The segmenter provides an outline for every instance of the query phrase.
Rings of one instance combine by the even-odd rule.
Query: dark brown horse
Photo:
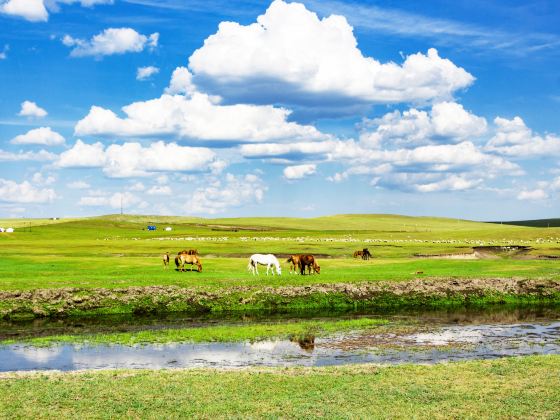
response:
[[[308,268],[308,274],[311,274],[312,268],[314,273],[319,274],[320,274],[320,267],[316,262],[313,255],[299,255],[299,257],[300,265],[299,263],[300,271],[301,275],[305,275],[305,269]]]
[[[362,252],[362,259],[365,260],[369,260],[372,256],[372,255],[368,249],[369,248],[364,248]]]

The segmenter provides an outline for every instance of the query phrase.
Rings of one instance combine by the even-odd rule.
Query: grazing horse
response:
[[[258,274],[258,265],[266,265],[267,269],[267,276],[269,273],[269,269],[273,268],[272,269],[272,275],[275,275],[275,268],[276,270],[276,274],[281,275],[281,269],[280,264],[277,258],[272,254],[255,254],[250,257],[248,265],[248,271],[252,272],[253,275]]]
[[[362,252],[362,259],[365,260],[369,260],[372,256],[372,255],[368,249],[369,248],[364,248]]]
[[[299,269],[300,270],[299,266],[300,264],[299,255],[291,255],[286,262],[290,263],[290,268],[289,273],[292,274],[298,274]]]
[[[183,250],[178,253],[178,255],[184,254],[185,255],[199,255],[197,249],[192,249],[188,250]]]
[[[169,267],[170,259],[169,252],[166,252],[162,257],[163,259],[164,269],[168,269]]]
[[[363,252],[364,251],[358,250],[354,252],[353,257],[355,258],[362,257],[363,259]]]
[[[308,274],[311,274],[311,270],[313,269],[313,273],[320,274],[320,267],[316,262],[313,255],[300,255],[299,257],[300,265],[299,263],[300,271],[301,275],[305,275],[305,269],[308,268]]]
[[[191,264],[189,271],[192,271],[193,265],[195,265],[198,267],[197,270],[198,272],[202,272],[202,266],[201,261],[199,257],[195,255],[181,254],[175,257],[175,262],[176,266],[179,271],[186,271],[185,264]]]

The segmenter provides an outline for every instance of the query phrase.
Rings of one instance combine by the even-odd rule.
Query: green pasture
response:
[[[321,368],[251,369],[224,371],[198,369],[188,370],[131,371],[127,370],[66,373],[0,374],[0,413],[7,418],[204,418],[463,418],[492,418],[496,419],[527,418],[558,418],[560,395],[560,356],[552,355],[430,365],[407,365],[384,367],[369,365]]]
[[[16,226],[16,233],[0,234],[0,290],[70,287],[113,287],[159,285],[171,285],[216,288],[240,285],[267,285],[271,286],[387,280],[403,281],[418,277],[494,277],[559,278],[560,260],[514,259],[501,255],[493,259],[475,260],[417,259],[414,254],[455,254],[472,253],[472,246],[521,244],[533,247],[529,257],[560,255],[560,228],[539,228],[472,222],[462,220],[381,215],[347,215],[323,217],[312,219],[275,218],[211,219],[174,217],[125,215],[63,220],[0,220],[0,226]],[[247,257],[254,253],[294,254],[301,253],[314,253],[321,267],[321,275],[302,277],[288,274],[288,264],[281,258],[283,273],[281,277],[266,276],[262,267],[260,277],[253,277],[247,270]],[[168,251],[173,257],[180,249],[198,248],[203,264],[203,273],[179,273],[172,269],[163,271],[161,255]],[[375,258],[367,262],[352,258],[353,251],[368,247]],[[144,230],[149,223],[159,227],[155,232]],[[174,228],[171,232],[163,231],[166,226]]]

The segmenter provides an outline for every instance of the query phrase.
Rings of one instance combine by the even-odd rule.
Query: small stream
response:
[[[321,338],[307,337],[294,342],[287,339],[267,340],[257,342],[148,344],[134,346],[114,345],[76,345],[62,344],[49,347],[36,347],[22,343],[0,346],[0,371],[31,370],[64,370],[131,368],[176,368],[199,367],[234,368],[253,366],[319,366],[364,363],[396,364],[405,363],[435,363],[449,361],[496,358],[521,355],[560,354],[560,307],[495,307],[439,311],[363,312],[289,314],[272,314],[232,315],[224,318],[194,317],[179,314],[165,318],[123,318],[115,317],[26,324],[10,323],[0,324],[0,337],[22,339],[68,332],[79,333],[122,331],[138,331],[146,329],[195,327],[207,325],[245,325],[253,323],[292,322],[304,319],[327,320],[363,317],[388,319],[390,324],[380,329],[340,333]]]

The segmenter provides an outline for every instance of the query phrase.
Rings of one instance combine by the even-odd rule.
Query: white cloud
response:
[[[430,112],[419,110],[413,108],[403,112],[397,110],[386,114],[380,118],[364,120],[362,132],[360,136],[361,143],[367,147],[380,148],[383,144],[392,145],[419,145],[445,141],[454,143],[480,136],[486,132],[487,128],[486,120],[467,111],[460,104],[453,102],[441,102],[433,105]]]
[[[14,181],[0,178],[0,201],[14,203],[51,203],[56,197],[56,192],[52,189],[45,189],[37,188],[27,181],[25,181],[20,184]]]
[[[81,140],[77,140],[73,147],[66,151],[60,154],[58,161],[56,162],[56,166],[63,168],[81,168],[102,167],[106,162],[106,158],[103,144],[99,142],[92,144],[86,144]]]
[[[39,172],[37,172],[32,176],[31,181],[36,185],[41,186],[45,186],[52,185],[55,181],[56,183],[56,179],[53,175],[45,176]]]
[[[164,196],[168,196],[172,194],[172,191],[170,187],[166,185],[156,185],[158,186],[154,186],[149,189],[145,192],[149,195]]]
[[[402,65],[391,62],[383,64],[371,57],[364,57],[358,47],[352,28],[343,16],[333,15],[322,19],[299,3],[287,3],[281,0],[275,0],[263,15],[259,16],[256,23],[245,26],[235,22],[221,22],[217,32],[206,39],[203,46],[194,52],[189,59],[189,67],[195,75],[195,79],[223,96],[254,97],[256,87],[260,96],[273,96],[276,101],[308,101],[320,98],[324,101],[339,102],[341,97],[360,102],[378,103],[423,102],[438,98],[447,100],[456,91],[470,86],[474,80],[473,76],[447,59],[441,58],[435,49],[430,49],[427,54],[418,53],[408,56]]]
[[[480,178],[472,178],[472,173],[470,176],[460,175],[452,175],[438,181],[415,185],[416,190],[420,192],[428,192],[451,191],[462,191],[472,189],[482,184],[484,179]]]
[[[233,105],[215,105],[209,96],[201,93],[195,93],[189,98],[182,95],[163,95],[159,98],[143,102],[136,102],[122,108],[127,118],[120,118],[114,112],[94,105],[87,116],[78,122],[75,128],[76,135],[132,136],[148,136],[163,135],[204,140],[251,142],[293,139],[317,139],[329,137],[318,131],[315,127],[286,121],[291,112],[283,108],[239,104]]]
[[[189,70],[185,67],[178,67],[173,72],[169,87],[165,88],[165,93],[172,95],[179,94],[183,94],[188,96],[192,96],[197,90],[197,89],[192,80],[192,75]]]
[[[152,66],[149,66],[145,67],[138,67],[137,72],[136,79],[141,81],[149,79],[152,75],[159,73],[159,68]]]
[[[42,127],[33,129],[24,134],[14,137],[11,141],[12,144],[35,144],[49,146],[61,145],[65,143],[64,137],[58,133],[54,131],[49,127]]]
[[[129,192],[125,192],[123,193],[115,193],[109,196],[104,196],[92,195],[81,197],[78,203],[79,206],[100,207],[110,207],[114,209],[118,209],[122,207],[126,208],[129,207],[143,204],[142,200],[137,196]]]
[[[84,181],[75,181],[67,184],[67,187],[71,189],[79,189],[77,190],[87,189],[91,187],[92,186],[88,183]]]
[[[48,114],[47,111],[40,107],[34,102],[26,100],[21,105],[21,109],[18,114],[19,116],[34,117],[40,118],[44,117]]]
[[[48,12],[44,4],[43,0],[9,0],[0,5],[0,12],[6,14],[19,17],[32,22],[46,22],[49,16]]]
[[[189,214],[194,214],[209,215],[221,213],[231,208],[240,207],[249,204],[261,202],[267,188],[262,180],[257,176],[253,174],[249,174],[244,176],[236,176],[232,174],[226,174],[225,178],[218,179],[208,187],[204,188],[199,188],[189,195],[188,201],[184,204],[184,210]]]
[[[5,44],[3,49],[4,50],[0,51],[0,60],[4,60],[7,59],[7,54],[9,50],[9,45],[7,44]]]
[[[171,171],[190,172],[211,171],[218,160],[214,152],[208,148],[179,146],[175,143],[165,143],[161,141],[151,143],[147,148],[138,143],[111,144],[106,149],[100,142],[90,145],[78,140],[74,146],[61,154],[56,166],[66,168],[100,167],[107,176],[113,178],[119,178],[147,176],[154,172]]]
[[[9,152],[0,149],[0,162],[4,161],[13,161],[11,162],[28,160],[33,161],[52,161],[57,159],[57,155],[46,151],[42,150],[38,152],[23,152],[21,151],[17,153]]]
[[[301,179],[310,175],[314,174],[316,171],[316,164],[303,164],[301,165],[289,166],[284,169],[283,174],[286,179],[291,180]]]
[[[536,135],[527,127],[525,123],[520,117],[517,116],[510,120],[499,117],[495,118],[494,122],[496,126],[495,134],[489,141],[486,146],[486,150],[498,153],[503,155],[522,158],[526,157],[528,158],[536,156],[560,156],[560,137],[555,134],[548,134],[544,136]]]
[[[129,190],[131,191],[135,191],[140,192],[145,190],[146,188],[142,182],[137,182],[130,186]]]
[[[544,200],[548,198],[549,198],[547,192],[542,189],[537,189],[533,190],[523,190],[517,195],[517,199],[520,200],[536,201],[540,200]]]
[[[98,4],[113,4],[114,0],[2,0],[0,4],[0,13],[2,13],[22,18],[31,22],[44,22],[48,21],[49,15],[49,10],[55,12],[59,11],[58,4],[71,4],[78,3],[84,7],[92,7]]]
[[[159,37],[159,33],[154,33],[148,36],[143,35],[131,28],[109,28],[96,35],[89,41],[82,39],[77,39],[67,35],[63,37],[62,41],[65,46],[74,47],[69,55],[76,57],[80,57],[89,56],[100,57],[108,55],[121,54],[132,52],[140,52],[147,48],[153,48],[157,47]]]

